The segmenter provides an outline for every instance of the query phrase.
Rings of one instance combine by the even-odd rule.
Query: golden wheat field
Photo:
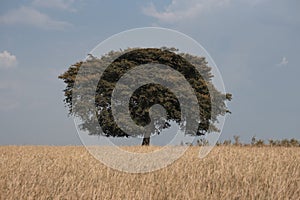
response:
[[[158,171],[142,174],[131,174],[114,170],[107,167],[90,155],[84,147],[66,146],[0,146],[0,195],[1,199],[296,199],[300,199],[300,147],[246,147],[224,146],[215,147],[204,159],[198,159],[198,153],[199,147],[190,147],[184,156],[171,165]],[[153,149],[158,147],[128,147],[133,151],[139,151],[143,148]]]

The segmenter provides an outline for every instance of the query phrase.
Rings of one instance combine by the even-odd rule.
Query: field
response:
[[[199,147],[190,147],[184,156],[168,167],[151,173],[141,174],[130,174],[110,169],[91,156],[84,147],[66,146],[0,146],[0,199],[296,199],[300,199],[300,147],[247,147],[225,146],[215,147],[209,155],[202,159],[197,158]],[[133,151],[145,148],[152,149],[158,147],[129,147]]]

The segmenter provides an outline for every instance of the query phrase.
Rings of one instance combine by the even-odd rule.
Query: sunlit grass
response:
[[[299,199],[300,193],[300,147],[253,147],[221,146],[215,147],[205,159],[198,159],[199,147],[190,147],[183,157],[168,167],[151,173],[139,174],[130,174],[110,169],[91,156],[84,147],[65,146],[61,147],[49,146],[0,146],[0,199],[131,199]],[[158,147],[123,147],[130,151],[145,152]]]

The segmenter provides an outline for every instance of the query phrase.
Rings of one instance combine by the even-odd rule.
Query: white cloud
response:
[[[28,25],[48,30],[61,30],[66,28],[67,27],[71,26],[71,24],[67,22],[63,21],[58,21],[50,18],[48,15],[44,14],[33,8],[23,6],[18,9],[14,10],[13,10],[1,16],[0,17],[0,24],[19,24]]]
[[[207,11],[218,8],[219,7],[223,7],[230,3],[231,0],[177,0],[172,0],[172,2],[162,11],[158,11],[157,9],[152,3],[148,6],[143,8],[143,13],[146,15],[153,17],[162,22],[171,23],[177,22],[178,21],[192,19]]]
[[[281,66],[286,66],[288,63],[288,61],[286,57],[284,56],[281,61],[278,65]]]
[[[73,11],[77,11],[72,6],[75,0],[35,0],[31,3],[35,6],[50,8],[55,8],[63,10]]]
[[[197,18],[198,17],[206,12],[211,12],[220,9],[224,8],[230,4],[233,4],[235,1],[240,3],[240,1],[234,0],[171,0],[171,3],[165,7],[162,11],[158,11],[155,5],[151,3],[147,6],[142,8],[143,13],[156,19],[161,22],[170,23],[174,23],[179,21],[183,21]],[[243,2],[248,6],[256,6],[269,0],[245,0],[241,2]]]
[[[12,68],[16,66],[17,66],[17,60],[16,56],[11,54],[11,53],[7,51],[2,51],[4,52],[0,52],[0,69],[5,69]]]

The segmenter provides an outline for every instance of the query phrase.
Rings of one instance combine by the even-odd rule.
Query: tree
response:
[[[261,147],[265,145],[264,140],[260,139],[256,141],[255,145]]]
[[[117,51],[112,51],[100,58],[90,55],[88,60],[78,62],[70,66],[66,72],[59,76],[67,85],[64,91],[65,99],[65,103],[69,108],[69,114],[74,115],[81,118],[82,123],[80,127],[83,130],[88,131],[90,135],[99,135],[116,137],[143,136],[143,140],[142,145],[149,145],[151,134],[160,134],[162,129],[170,127],[170,122],[174,121],[179,124],[183,125],[182,118],[185,122],[186,134],[193,135],[201,135],[213,131],[219,131],[215,125],[218,121],[217,117],[231,112],[226,108],[225,100],[231,100],[231,94],[223,94],[216,89],[212,83],[212,78],[211,67],[208,66],[205,58],[183,53],[178,53],[176,49],[163,47],[163,48],[129,49]],[[134,132],[132,127],[127,125],[128,117],[123,112],[122,107],[118,116],[119,124],[117,124],[113,116],[112,101],[113,92],[118,82],[125,74],[139,65],[150,64],[155,65],[164,65],[168,66],[182,74],[192,87],[198,101],[200,120],[192,119],[187,115],[182,114],[181,110],[191,110],[191,96],[180,96],[185,104],[181,105],[176,95],[169,89],[162,84],[152,83],[146,84],[138,88],[130,95],[129,106],[130,116],[136,125],[143,127],[148,126],[147,132]],[[169,68],[161,67],[161,72],[156,78],[161,83],[168,81],[172,84],[179,81],[177,77],[169,73]],[[128,99],[122,97],[129,96],[128,91],[134,88],[134,85],[130,84],[122,83],[120,87],[125,89],[120,91],[118,102],[119,105],[123,105],[128,104]],[[152,108],[156,105],[160,105],[166,110],[166,114],[165,118],[160,117],[161,113]],[[140,72],[136,72],[135,77],[143,77],[151,71],[151,66]],[[78,77],[78,72],[84,68],[84,76]],[[184,91],[187,89],[179,84],[177,90]],[[125,132],[117,125],[121,125],[131,131]],[[94,83],[97,83],[94,93],[91,89]],[[195,131],[192,127],[196,124],[198,128]],[[131,82],[132,83],[136,81],[133,76]],[[93,105],[96,109],[96,112],[93,111]]]
[[[251,145],[254,146],[255,145],[257,141],[256,136],[253,136],[251,139]]]
[[[240,136],[235,135],[233,136],[234,138],[234,145],[239,146],[240,144]]]

